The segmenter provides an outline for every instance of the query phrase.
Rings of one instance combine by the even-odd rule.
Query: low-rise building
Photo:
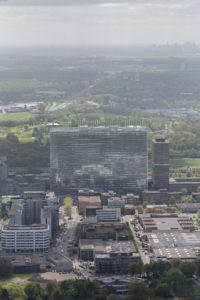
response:
[[[108,199],[108,207],[118,207],[120,208],[125,207],[125,200],[120,198],[121,197],[112,197]]]
[[[170,192],[166,189],[162,189],[158,190],[146,190],[142,192],[142,198],[143,202],[152,202],[158,205],[161,204],[169,204],[170,200],[170,199],[172,196],[177,200],[179,200],[183,194],[179,191],[179,192],[176,191]]]
[[[133,262],[137,262],[140,261],[140,255],[137,253],[117,253],[115,254],[97,254],[95,257],[95,269],[96,273],[122,273],[127,272],[128,265]]]
[[[132,241],[108,241],[96,240],[86,239],[82,240],[82,238],[79,243],[79,259],[95,261],[95,269],[97,273],[101,273],[108,272],[113,273],[118,272],[118,273],[126,271],[128,266],[131,262],[140,261],[140,255],[136,251],[133,245]]]
[[[200,203],[177,203],[176,206],[178,209],[182,210],[183,213],[197,213],[200,209]]]
[[[106,240],[110,239],[120,241],[128,240],[129,238],[126,224],[117,222],[118,223],[110,223],[106,222],[106,223],[86,224],[81,224],[81,238],[86,239],[101,239]]]
[[[126,205],[140,205],[142,202],[142,200],[140,196],[138,195],[136,195],[132,193],[127,193],[127,194],[122,196],[121,199],[124,200]]]
[[[87,206],[92,207],[90,206],[97,207],[101,207],[101,201],[99,196],[79,196],[78,199],[78,205],[79,213],[83,214],[83,213],[86,209]]]
[[[188,193],[192,193],[197,191],[197,189],[200,185],[200,177],[189,177],[185,178],[170,178],[169,185],[169,190],[170,192],[177,191],[181,191],[182,188],[186,188],[188,192]]]
[[[103,207],[103,205],[108,205],[108,200],[109,198],[117,196],[116,192],[111,190],[110,190],[107,192],[101,193],[100,196],[101,202]]]
[[[97,222],[119,222],[121,219],[121,212],[120,208],[105,208],[105,207],[101,210],[97,210],[96,213]]]

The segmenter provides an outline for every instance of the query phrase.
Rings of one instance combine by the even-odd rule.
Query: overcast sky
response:
[[[157,43],[161,44],[166,43],[176,43],[193,42],[200,43],[200,0],[6,0],[0,0],[0,46],[23,45],[21,46],[40,45],[88,45],[92,44],[103,45],[111,45],[115,44],[122,45],[148,44]]]

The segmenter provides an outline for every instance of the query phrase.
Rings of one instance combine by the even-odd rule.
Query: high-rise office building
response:
[[[104,127],[95,127],[81,126],[83,127],[69,128],[65,127],[61,128],[52,128],[51,133],[50,158],[51,184],[51,189],[58,194],[64,194],[67,192],[73,193],[82,188],[90,188],[97,192],[102,192],[111,189],[124,192],[133,191],[137,192],[147,188],[147,132],[143,127],[137,126],[120,127],[116,126]]]
[[[157,189],[168,188],[169,184],[169,143],[163,138],[157,138],[152,141],[152,173],[153,187]]]

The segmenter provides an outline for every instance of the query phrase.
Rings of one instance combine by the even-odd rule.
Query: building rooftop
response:
[[[46,224],[34,224],[32,225],[4,225],[2,230],[8,230],[13,231],[11,230],[17,231],[15,230],[20,231],[27,231],[36,230],[40,231],[38,230],[43,230],[48,229],[48,225]]]
[[[101,254],[120,253],[131,253],[136,252],[136,251],[133,245],[132,241],[114,241],[110,240],[108,241],[89,239],[80,239],[79,243],[79,247],[82,249],[95,249],[95,253]]]
[[[152,142],[157,143],[168,143],[168,141],[164,138],[157,138],[152,140],[154,141]]]
[[[101,204],[100,196],[78,196],[78,201],[80,202],[84,202],[88,203],[88,202]]]
[[[156,258],[177,259],[192,259],[196,258],[196,254],[194,250],[192,248],[188,247],[178,247],[180,248],[175,247],[173,248],[162,248],[154,249],[154,251],[153,251]]]
[[[113,126],[98,126],[94,127],[84,126],[81,126],[77,127],[55,127],[50,129],[50,133],[59,133],[78,132],[99,132],[103,131],[110,132],[116,131],[121,132],[126,132],[137,131],[146,132],[146,128],[141,126],[129,126],[125,127]]]
[[[153,249],[154,248],[164,248],[183,247],[200,247],[200,233],[199,231],[193,232],[177,232],[170,231],[172,232],[157,232],[147,233],[147,237],[149,242]]]

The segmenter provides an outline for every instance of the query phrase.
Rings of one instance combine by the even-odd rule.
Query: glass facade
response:
[[[90,127],[85,126],[72,128],[62,127],[51,129],[50,163],[51,175],[51,189],[58,194],[62,194],[75,192],[81,188],[88,188],[93,189],[97,192],[100,192],[111,189],[122,192],[134,192],[142,190],[147,187],[147,132],[143,127],[137,126],[119,127],[115,126],[105,127]]]

